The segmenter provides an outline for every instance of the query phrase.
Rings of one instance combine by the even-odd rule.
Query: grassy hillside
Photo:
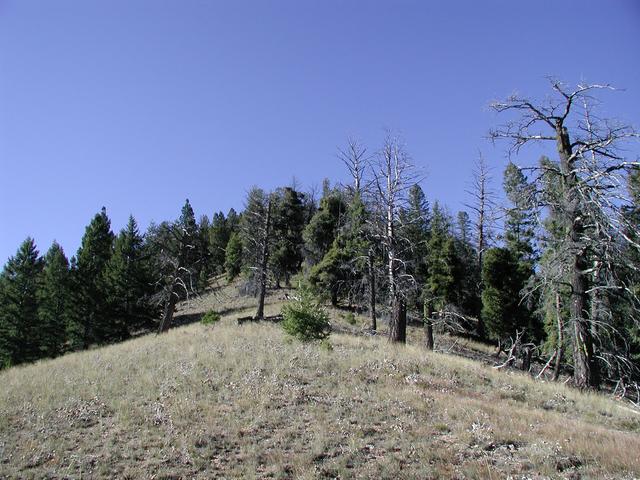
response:
[[[0,373],[0,478],[388,478],[558,478],[631,478],[640,476],[640,415],[601,395],[583,394],[560,385],[537,382],[517,372],[496,371],[481,363],[444,353],[427,353],[417,345],[391,346],[383,338],[336,333],[331,338],[332,347],[288,341],[276,324],[235,325],[235,317],[250,312],[251,299],[234,299],[231,293],[206,297],[182,309],[184,319],[215,304],[226,313],[217,325],[206,327],[197,323],[174,329],[162,336],[148,335],[114,346],[69,355]],[[267,314],[280,310],[281,293],[270,296]],[[334,322],[340,322],[340,313],[332,312]],[[359,326],[344,325],[357,332]]]

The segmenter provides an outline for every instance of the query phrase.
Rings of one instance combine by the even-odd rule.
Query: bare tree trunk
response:
[[[399,296],[394,299],[392,309],[392,314],[389,327],[389,341],[396,343],[406,343],[406,306],[404,300]]]
[[[369,287],[370,290],[369,295],[369,310],[371,322],[371,330],[375,332],[377,328],[376,307],[376,290],[375,273],[374,258],[372,249],[369,249],[368,256],[368,265]]]
[[[583,241],[584,227],[580,211],[580,200],[577,190],[577,177],[573,168],[572,149],[568,133],[561,120],[557,120],[556,124],[557,146],[560,158],[560,166],[562,175],[563,199],[563,210],[566,216],[566,224],[569,229],[568,236],[573,252],[573,262],[571,276],[571,295],[570,310],[571,318],[574,324],[574,384],[580,388],[587,388],[597,386],[593,368],[594,361],[593,346],[590,324],[586,310],[587,302],[585,270],[587,272],[588,265],[586,254],[582,245]]]
[[[425,327],[425,345],[428,350],[434,350],[433,323],[431,319],[432,311],[430,302],[425,301],[423,307],[423,311]]]
[[[406,343],[406,306],[398,291],[396,265],[395,238],[394,211],[395,206],[393,201],[389,201],[387,207],[387,226],[386,230],[388,254],[388,270],[390,297],[392,304],[392,313],[389,325],[389,341],[402,343]],[[388,187],[388,191],[392,191],[391,182],[391,175],[387,176]]]
[[[162,319],[160,324],[158,333],[162,333],[166,331],[170,328],[173,318],[177,301],[177,295],[172,286],[169,296],[165,304],[165,307]]]
[[[481,153],[475,164],[471,189],[466,192],[471,195],[473,202],[465,205],[473,211],[475,216],[474,223],[476,242],[478,271],[482,273],[482,268],[484,255],[491,237],[491,225],[493,221],[495,202],[495,195],[491,188],[491,182],[492,180],[489,169]],[[481,339],[485,337],[485,327],[482,317],[478,315],[477,334]],[[480,281],[478,288],[480,294],[483,287]]]
[[[264,306],[267,282],[267,273],[269,253],[269,239],[271,219],[272,197],[269,196],[264,224],[264,228],[262,246],[262,251],[260,269],[260,279],[259,283],[260,287],[258,308],[255,317],[255,319],[259,320],[264,318]]]
[[[558,333],[557,343],[556,350],[556,355],[554,367],[553,378],[552,376],[553,381],[557,381],[560,375],[561,363],[563,359],[564,351],[564,328],[562,320],[561,311],[560,296],[559,292],[556,292],[556,317]]]

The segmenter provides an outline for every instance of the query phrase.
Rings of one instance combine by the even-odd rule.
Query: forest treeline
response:
[[[217,213],[197,219],[187,199],[177,220],[153,224],[142,235],[134,218],[115,236],[105,209],[97,213],[87,227],[78,252],[69,260],[56,242],[41,257],[33,239],[27,238],[6,264],[0,276],[0,364],[4,367],[129,338],[137,332],[170,328],[177,302],[207,289],[213,276],[231,281],[240,276],[240,293],[258,297],[257,318],[263,318],[265,289],[294,284],[333,304],[356,309],[370,316],[370,330],[376,330],[380,320],[388,321],[390,341],[405,342],[408,321],[424,325],[426,349],[434,347],[434,335],[448,330],[498,344],[513,362],[515,353],[541,358],[555,379],[562,372],[571,373],[578,387],[596,387],[610,380],[622,388],[640,380],[640,338],[637,295],[640,288],[640,163],[625,157],[624,143],[638,136],[630,127],[595,114],[597,96],[609,86],[583,84],[573,88],[551,81],[551,95],[541,102],[516,96],[491,104],[507,121],[490,133],[495,141],[506,141],[512,160],[530,142],[548,142],[555,153],[523,168],[511,160],[502,173],[494,171],[481,157],[470,174],[467,209],[453,214],[441,202],[427,202],[420,175],[401,140],[390,133],[375,152],[352,140],[338,152],[352,179],[344,185],[325,180],[321,192],[306,192],[291,184],[269,192],[255,186],[248,191],[242,212]],[[500,174],[504,195],[498,195],[496,183]]]

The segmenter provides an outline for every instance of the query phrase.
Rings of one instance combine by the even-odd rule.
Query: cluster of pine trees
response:
[[[197,218],[187,200],[177,221],[152,224],[142,236],[133,217],[116,237],[104,209],[89,223],[77,254],[69,261],[56,243],[41,258],[32,239],[27,238],[0,273],[0,365],[7,366],[127,338],[139,330],[158,328],[161,332],[170,327],[178,301],[207,288],[213,276],[231,281],[241,276],[240,292],[258,296],[257,318],[263,318],[265,289],[300,284],[334,305],[367,311],[374,331],[380,316],[388,322],[390,340],[404,342],[407,322],[424,324],[426,347],[434,348],[434,332],[450,330],[502,345],[518,343],[553,365],[554,376],[572,369],[578,386],[597,386],[602,380],[637,381],[640,361],[639,301],[640,279],[640,163],[627,161],[610,146],[636,134],[621,127],[612,130],[608,123],[600,130],[586,109],[587,122],[571,124],[568,119],[579,99],[586,105],[593,87],[581,86],[569,93],[555,82],[558,103],[536,107],[532,101],[511,96],[506,103],[495,103],[496,110],[524,112],[521,123],[511,122],[493,136],[512,140],[516,151],[529,141],[555,141],[559,160],[543,157],[526,171],[510,162],[503,173],[504,205],[496,205],[490,172],[482,160],[473,176],[469,209],[453,215],[437,201],[430,206],[401,141],[391,135],[374,155],[353,140],[339,153],[354,181],[336,186],[325,180],[319,200],[314,192],[302,192],[294,185],[268,192],[255,186],[247,194],[243,211]],[[551,130],[547,136],[527,130],[538,123]]]
[[[126,227],[116,235],[111,231],[111,223],[104,208],[96,214],[87,227],[76,255],[69,260],[60,245],[54,242],[45,255],[41,257],[32,238],[27,238],[20,246],[16,254],[8,260],[0,275],[0,365],[5,367],[46,357],[55,357],[65,352],[123,340],[138,332],[153,328],[172,288],[176,300],[205,287],[208,276],[224,269],[224,254],[230,231],[239,219],[233,210],[227,216],[216,214],[211,225],[205,217],[197,224],[191,204],[187,201],[178,220],[150,226],[146,235],[141,234],[134,218],[130,217]],[[173,268],[178,261],[183,262],[180,269]],[[185,286],[181,291],[173,283]]]

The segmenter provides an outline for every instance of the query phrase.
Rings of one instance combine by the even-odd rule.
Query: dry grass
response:
[[[442,353],[428,353],[417,346],[395,347],[382,338],[336,334],[331,337],[332,348],[289,341],[274,324],[236,325],[233,319],[252,310],[251,299],[235,299],[235,306],[224,300],[226,314],[216,326],[189,325],[160,336],[150,335],[107,348],[79,353],[0,373],[0,477],[21,478],[491,478],[633,478],[640,475],[640,416],[603,396],[582,394],[561,385],[537,382],[517,372],[499,372],[477,362]],[[184,314],[211,309],[213,300],[204,299],[181,309]],[[276,313],[283,301],[281,292],[271,296],[267,313]],[[343,329],[361,330],[367,319],[357,317],[355,326],[344,324]],[[335,322],[341,321],[342,312],[331,312]]]

